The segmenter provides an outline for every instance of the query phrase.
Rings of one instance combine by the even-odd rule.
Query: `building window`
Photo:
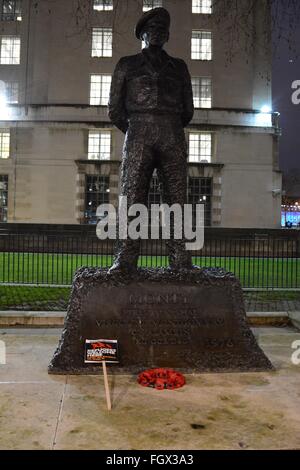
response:
[[[1,17],[2,21],[22,21],[21,10],[21,0],[3,0],[2,5],[2,13]]]
[[[89,131],[88,154],[88,160],[109,160],[111,156],[111,131]]]
[[[1,39],[1,51],[0,64],[3,65],[16,65],[20,64],[20,37],[8,36],[3,36]]]
[[[112,28],[93,28],[92,39],[92,57],[112,57]]]
[[[194,108],[212,108],[212,83],[210,78],[192,77],[192,83],[194,103]]]
[[[162,203],[161,194],[161,188],[158,177],[154,174],[151,180],[148,195],[148,208],[151,209],[151,205],[156,204],[160,204]]]
[[[17,104],[19,101],[19,86],[18,82],[5,82],[5,100],[7,104]]]
[[[0,159],[5,159],[9,158],[10,154],[10,132],[8,131],[0,131]]]
[[[212,12],[212,0],[192,0],[192,13],[199,14],[211,14]]]
[[[151,224],[156,225],[158,221],[158,224],[159,225],[163,225],[163,223],[162,212],[159,213],[159,218],[158,220],[152,219],[152,215],[151,206],[154,205],[161,205],[162,203],[162,196],[161,185],[158,178],[156,170],[155,170],[150,183],[148,194],[148,212],[149,216],[148,221],[150,227]]]
[[[111,75],[101,75],[97,74],[91,76],[90,96],[90,105],[98,105],[107,106],[108,104],[110,90],[111,82]]]
[[[94,0],[93,5],[94,10],[101,11],[109,11],[113,10],[113,0]]]
[[[211,226],[211,212],[212,190],[212,178],[193,177],[189,177],[188,182],[188,204],[191,204],[193,207],[193,226],[195,226],[196,218],[196,204],[204,204],[204,218],[205,226]]]
[[[109,176],[93,175],[86,175],[85,200],[85,219],[86,223],[91,224],[97,223],[97,219],[96,214],[98,206],[102,204],[109,204]]]
[[[7,222],[8,202],[8,175],[0,175],[0,222]]]
[[[204,60],[208,61],[212,60],[212,33],[203,31],[192,31],[191,50],[191,58],[194,60]]]
[[[161,7],[162,7],[162,0],[143,0],[143,11],[148,11],[154,8]]]
[[[212,155],[212,136],[210,133],[190,132],[189,135],[189,162],[192,163],[202,163],[200,162],[210,163]]]

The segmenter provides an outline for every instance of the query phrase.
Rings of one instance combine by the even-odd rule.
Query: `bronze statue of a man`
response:
[[[192,119],[194,111],[191,79],[187,66],[183,60],[171,57],[162,48],[169,38],[170,16],[165,8],[156,8],[145,13],[137,23],[135,33],[139,40],[144,40],[146,47],[139,54],[121,58],[116,67],[113,75],[109,103],[109,115],[113,124],[126,134],[124,146],[121,173],[121,196],[128,196],[128,206],[135,204],[147,204],[148,192],[153,172],[156,168],[161,185],[163,202],[170,205],[179,204],[183,207],[186,201],[187,167],[187,146],[185,138],[184,129]],[[129,271],[136,269],[139,253],[139,241],[128,240],[119,243],[115,261],[111,271]],[[185,240],[176,240],[172,237],[167,243],[170,265],[172,269],[192,268],[191,255],[185,250]]]

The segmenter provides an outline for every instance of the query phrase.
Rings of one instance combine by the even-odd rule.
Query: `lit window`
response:
[[[212,108],[212,83],[210,78],[194,77],[192,79],[192,83],[194,103],[195,108]]]
[[[8,64],[9,65],[15,65],[20,64],[20,37],[8,36],[3,36],[1,39],[1,51],[0,64],[4,65]]]
[[[212,60],[212,36],[211,32],[199,31],[192,31],[191,50],[191,58],[194,60]]]
[[[92,43],[92,57],[112,57],[112,28],[93,28]]]
[[[212,155],[212,137],[210,133],[190,132],[189,135],[189,161],[192,163],[206,162],[210,163]]]
[[[212,0],[192,0],[192,13],[199,14],[211,14],[212,12]]]
[[[17,104],[19,101],[19,86],[18,82],[5,82],[5,95],[6,103],[11,104]]]
[[[0,131],[0,157],[1,159],[5,159],[9,158],[10,152],[10,133],[7,131]]]
[[[88,155],[88,159],[93,160],[109,160],[111,156],[111,131],[91,131],[89,132]]]
[[[93,6],[94,10],[101,11],[109,11],[113,10],[113,0],[94,0]]]
[[[3,0],[2,5],[2,13],[1,17],[2,21],[22,21],[21,10],[21,0]]]
[[[102,75],[99,74],[95,75],[91,75],[90,98],[90,105],[98,105],[107,106],[109,98],[110,89],[111,83],[111,75]]]
[[[193,214],[193,225],[195,228],[196,216],[196,210],[197,204],[204,204],[204,218],[205,226],[211,226],[211,213],[212,205],[213,187],[213,183],[212,178],[194,177],[189,177],[188,182],[188,204],[192,204]]]
[[[8,175],[0,175],[0,222],[7,222],[8,201]]]
[[[109,188],[110,180],[108,176],[96,175],[86,175],[85,201],[85,221],[90,224],[97,224],[97,216],[96,218],[97,208],[102,204],[108,204],[109,202],[110,189]]]
[[[162,0],[143,0],[143,11],[148,11],[154,8],[161,7],[162,7]]]

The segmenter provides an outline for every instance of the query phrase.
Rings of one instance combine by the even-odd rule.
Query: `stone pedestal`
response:
[[[133,278],[119,275],[109,275],[106,269],[81,268],[75,275],[68,312],[62,337],[49,367],[49,372],[55,374],[88,374],[99,373],[100,366],[84,365],[84,347],[85,339],[117,339],[119,343],[120,359],[119,366],[112,366],[116,372],[136,372],[152,367],[170,367],[187,372],[207,372],[258,371],[272,369],[272,365],[259,347],[247,323],[241,286],[235,276],[220,269],[197,269],[175,272],[168,269],[140,269]]]

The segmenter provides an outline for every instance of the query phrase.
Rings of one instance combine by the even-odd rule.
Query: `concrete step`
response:
[[[2,311],[0,314],[0,327],[48,327],[55,328],[63,326],[66,313],[65,311],[59,312],[35,311]],[[290,325],[300,329],[300,312],[247,312],[248,323],[252,326],[286,326]]]
[[[0,314],[0,327],[62,327],[64,324],[64,320],[67,312],[58,312],[36,311],[2,311]]]

